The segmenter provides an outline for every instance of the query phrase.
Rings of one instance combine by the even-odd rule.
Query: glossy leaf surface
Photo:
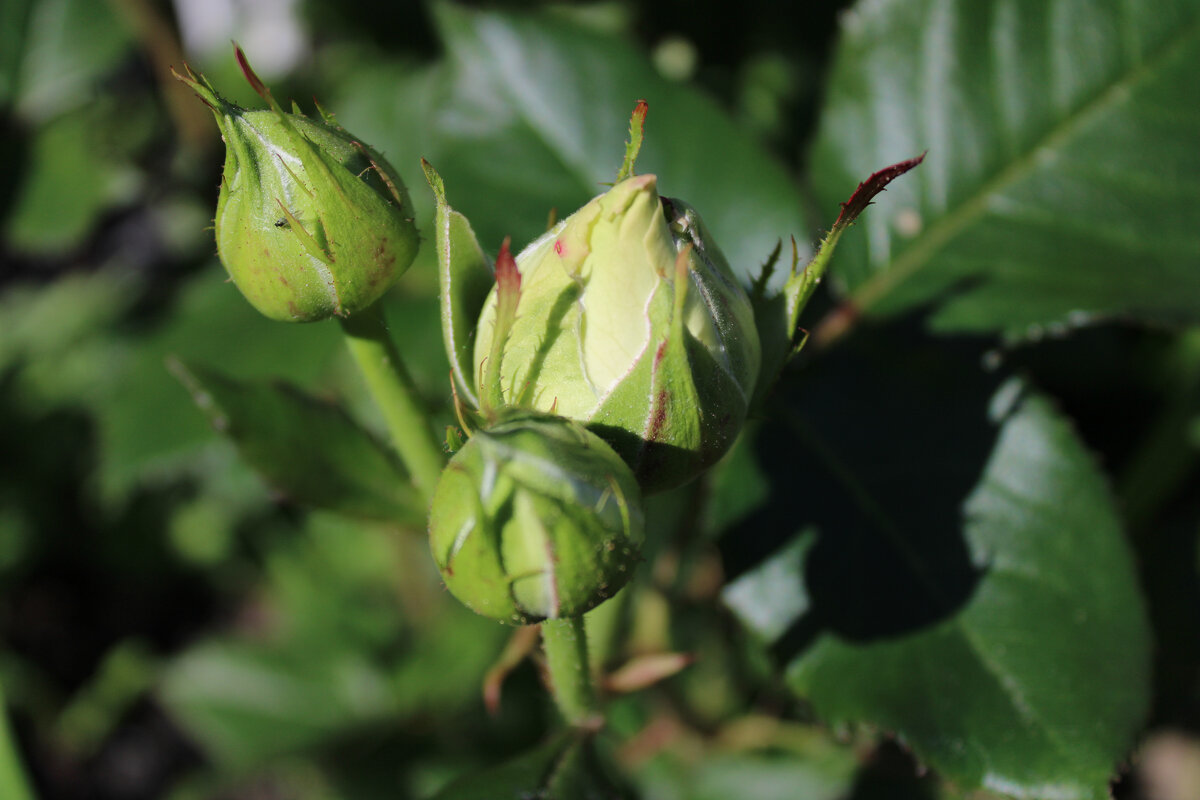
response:
[[[938,404],[940,383],[956,373],[899,350],[886,354],[889,365],[868,360],[854,365],[862,398],[846,400],[837,371],[826,368],[797,404],[790,437],[756,446],[769,464],[790,460],[791,466],[772,471],[774,483],[792,486],[793,501],[774,500],[733,528],[727,558],[734,567],[753,565],[725,590],[725,599],[786,665],[787,684],[811,703],[820,718],[836,726],[864,724],[894,733],[923,761],[955,783],[1023,797],[1101,798],[1143,719],[1148,702],[1149,650],[1144,609],[1110,492],[1088,452],[1048,401],[1010,380],[993,393],[989,426],[981,409],[990,381],[959,375],[958,411]],[[790,518],[800,534],[761,560],[737,533]],[[906,431],[893,456],[881,455],[873,444],[883,429],[897,430],[903,420]],[[901,388],[886,379],[889,368],[929,386]],[[886,391],[888,408],[869,407]]]
[[[928,150],[925,165],[885,194],[845,241],[832,269],[854,307],[868,314],[887,315],[936,301],[931,324],[941,330],[998,330],[1020,334],[1030,326],[1078,324],[1103,314],[1157,321],[1196,320],[1200,315],[1200,147],[1200,84],[1193,78],[1200,59],[1200,4],[1194,0],[1134,3],[1111,0],[885,0],[860,3],[846,16],[818,137],[810,158],[822,208],[832,213],[853,182],[877,167]]]

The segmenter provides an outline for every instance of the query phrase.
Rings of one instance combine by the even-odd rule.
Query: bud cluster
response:
[[[434,490],[429,521],[431,549],[449,590],[474,611],[519,624],[581,615],[622,588],[639,557],[643,536],[642,493],[678,487],[711,466],[731,445],[744,423],[763,359],[751,302],[694,209],[682,201],[660,197],[656,176],[633,174],[646,107],[639,102],[631,126],[631,140],[616,183],[513,257],[505,242],[493,272],[467,221],[447,206],[441,179],[425,165],[438,202],[437,237],[444,336],[458,387],[475,409],[459,408],[470,437],[449,462]],[[394,169],[321,110],[320,119],[282,110],[238,50],[242,72],[270,109],[245,110],[223,99],[201,75],[178,76],[212,109],[228,149],[215,222],[218,255],[238,288],[260,312],[276,320],[303,321],[352,316],[374,305],[414,259],[418,240],[404,183]]]
[[[434,498],[430,524],[432,551],[450,590],[475,611],[507,621],[522,622],[580,614],[614,593],[626,582],[642,542],[640,494],[674,488],[696,477],[725,453],[745,421],[760,368],[761,351],[752,304],[694,209],[684,202],[659,196],[657,176],[632,173],[646,107],[640,103],[631,125],[631,143],[616,183],[512,257],[506,240],[492,271],[466,220],[447,205],[442,180],[426,163],[426,173],[438,203],[437,225],[444,340],[459,390],[477,409],[461,409],[463,419],[483,422],[446,469]],[[480,283],[492,283],[490,294],[471,304]]]

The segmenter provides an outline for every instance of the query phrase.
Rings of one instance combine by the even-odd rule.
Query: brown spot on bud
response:
[[[662,430],[665,425],[667,414],[667,410],[670,400],[670,393],[665,389],[660,391],[656,397],[650,420],[645,437],[647,441],[657,441],[660,437]]]

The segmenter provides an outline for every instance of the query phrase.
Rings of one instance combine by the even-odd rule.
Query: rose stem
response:
[[[430,501],[444,464],[444,454],[433,434],[428,415],[423,406],[411,378],[404,367],[399,353],[388,333],[381,302],[376,302],[366,309],[341,321],[347,344],[363,375],[371,393],[383,414],[394,445],[426,500]]]

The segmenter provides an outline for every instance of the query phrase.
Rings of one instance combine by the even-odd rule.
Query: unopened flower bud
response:
[[[206,79],[190,72],[181,77],[213,111],[228,149],[215,220],[218,255],[236,285],[256,309],[273,320],[310,321],[353,314],[375,302],[410,267],[419,243],[407,191],[399,175],[379,154],[336,124],[322,109],[320,120],[282,111],[238,49],[238,60],[249,82],[270,105],[271,110],[245,110],[221,98]]]
[[[659,197],[654,174],[623,179],[527,247],[517,258],[522,284],[520,303],[504,348],[500,370],[504,400],[508,405],[549,411],[581,421],[609,442],[631,466],[645,491],[673,488],[695,477],[725,453],[742,427],[759,369],[760,347],[750,301],[694,210],[683,202]],[[475,348],[477,375],[490,353],[496,303],[494,292],[481,314]]]
[[[626,583],[637,560],[643,538],[643,520],[638,486],[629,468],[607,444],[578,423],[548,414],[516,411],[503,414],[496,423],[475,433],[450,461],[437,486],[430,515],[430,547],[449,590],[463,603],[480,614],[516,624],[580,615],[610,597]]]

